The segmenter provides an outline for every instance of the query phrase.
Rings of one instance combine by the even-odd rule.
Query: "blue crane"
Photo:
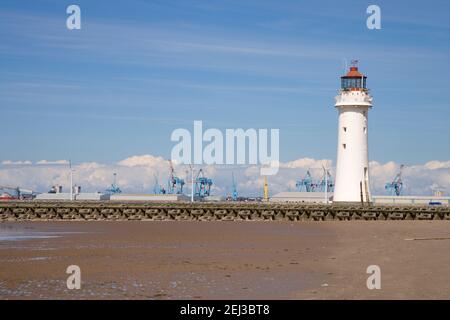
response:
[[[234,173],[232,173],[232,199],[233,201],[237,201],[238,199],[238,194],[235,180],[234,175]]]
[[[315,188],[315,183],[314,185],[309,169],[306,174],[305,178],[302,179],[297,181],[296,184],[297,191],[301,192],[304,191],[309,192],[313,192]]]
[[[165,194],[166,192],[166,191],[163,186],[159,184],[158,176],[155,173],[154,175],[155,183],[153,189],[153,193],[156,194]]]
[[[318,191],[323,192],[327,191],[328,192],[333,192],[334,190],[334,182],[332,177],[329,171],[325,167],[321,167],[323,168],[323,173],[322,177],[315,186],[318,187]],[[324,187],[328,186],[327,187],[327,188]]]
[[[195,190],[194,194],[195,196],[203,198],[203,197],[210,196],[210,189],[213,183],[214,182],[210,179],[205,177],[202,169],[200,169],[195,179],[194,184],[195,182],[194,190]]]
[[[116,182],[116,178],[117,174],[115,173],[113,173],[113,182],[110,187],[105,190],[106,194],[117,194],[122,192],[120,188],[118,186]]]
[[[402,177],[402,173],[404,166],[403,164],[402,164],[399,171],[392,182],[388,183],[385,185],[385,189],[389,191],[390,195],[400,196],[402,192],[403,186]]]
[[[173,161],[169,160],[170,170],[168,184],[168,188],[167,193],[170,194],[182,194],[183,192],[183,187],[185,183],[185,181],[179,177],[175,176],[175,173],[172,162]]]

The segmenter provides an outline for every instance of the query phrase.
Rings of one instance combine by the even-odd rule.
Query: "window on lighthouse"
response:
[[[366,80],[367,79],[358,77],[359,78],[341,78],[341,88],[345,90],[347,89],[356,88],[366,88]]]

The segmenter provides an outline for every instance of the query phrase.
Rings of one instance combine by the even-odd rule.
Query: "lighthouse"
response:
[[[335,97],[335,105],[339,115],[337,157],[335,186],[333,198],[333,202],[370,202],[369,174],[368,155],[368,112],[372,105],[372,99],[366,86],[367,77],[360,73],[358,69],[357,61],[352,61],[352,65],[347,74],[341,77],[341,87],[339,95]]]

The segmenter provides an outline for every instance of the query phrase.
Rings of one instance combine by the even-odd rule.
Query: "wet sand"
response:
[[[264,299],[450,299],[450,221],[341,221],[319,222],[196,222],[192,221],[132,222],[93,222],[6,222],[0,224],[0,299]],[[78,265],[81,269],[81,290],[69,290],[66,285],[68,265]],[[370,265],[378,265],[381,269],[381,290],[368,290],[366,268]],[[404,240],[412,238],[435,238],[430,240]]]

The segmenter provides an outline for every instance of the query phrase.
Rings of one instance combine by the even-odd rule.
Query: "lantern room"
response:
[[[367,77],[362,74],[358,71],[357,63],[352,63],[350,70],[346,75],[341,77],[341,89],[344,90],[366,90],[366,81]]]

